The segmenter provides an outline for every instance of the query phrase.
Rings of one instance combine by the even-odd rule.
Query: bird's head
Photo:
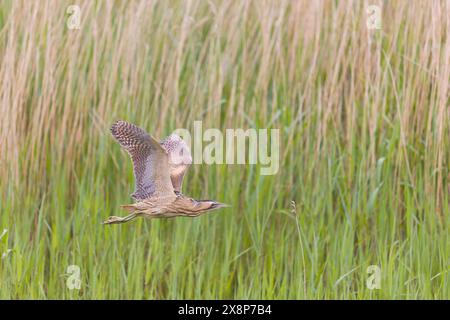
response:
[[[226,207],[231,207],[227,204],[226,204],[211,200],[197,200],[197,204],[195,204],[201,208],[201,210],[206,211],[218,209]]]

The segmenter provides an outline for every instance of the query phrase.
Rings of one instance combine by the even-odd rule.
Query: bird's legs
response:
[[[138,213],[132,213],[124,217],[111,216],[107,219],[109,220],[104,221],[103,224],[114,224],[125,223],[135,218],[140,214]]]

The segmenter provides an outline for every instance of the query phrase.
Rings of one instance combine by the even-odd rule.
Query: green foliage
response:
[[[419,1],[384,2],[382,30],[366,30],[364,2],[268,1],[80,1],[82,28],[70,31],[66,26],[68,1],[3,1],[0,10],[0,231],[7,229],[0,242],[0,291],[1,299],[227,299],[446,299],[450,298],[449,179],[450,139],[448,90],[450,75],[448,19],[443,2],[428,6]],[[129,203],[133,182],[132,166],[127,156],[109,135],[109,127],[117,118],[133,122],[161,138],[178,128],[192,129],[194,120],[203,120],[203,128],[279,128],[281,140],[280,171],[274,176],[260,176],[260,165],[192,165],[185,180],[184,193],[197,198],[211,198],[233,206],[194,219],[138,220],[122,225],[105,226],[100,223],[111,215],[122,215],[119,205]],[[372,264],[381,267],[381,290],[371,290],[366,287],[367,267]],[[81,290],[69,290],[66,285],[69,265],[81,267]]]

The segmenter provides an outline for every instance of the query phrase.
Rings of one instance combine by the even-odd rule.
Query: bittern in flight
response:
[[[131,214],[125,217],[110,216],[103,224],[125,223],[139,216],[150,218],[175,217],[175,216],[194,217],[211,210],[221,208],[227,205],[211,200],[196,200],[185,196],[180,192],[183,178],[192,161],[192,157],[186,142],[174,133],[160,143],[140,128],[130,123],[119,120],[112,125],[111,130],[113,136],[126,151],[130,154],[133,164],[135,180],[135,191],[131,196],[136,200],[135,204],[120,206]]]

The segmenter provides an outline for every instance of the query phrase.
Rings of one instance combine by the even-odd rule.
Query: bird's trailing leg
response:
[[[125,223],[136,218],[139,214],[140,213],[132,213],[127,216],[123,217],[111,216],[105,221],[104,220],[103,224],[114,224]]]

